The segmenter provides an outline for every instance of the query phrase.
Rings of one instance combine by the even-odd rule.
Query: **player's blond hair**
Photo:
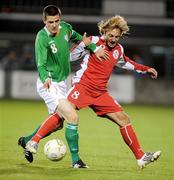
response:
[[[98,23],[98,26],[100,34],[102,35],[109,30],[114,30],[112,29],[119,28],[121,30],[122,34],[126,34],[129,30],[129,28],[127,24],[127,22],[122,16],[118,15],[114,16],[105,21],[103,21],[103,20]]]

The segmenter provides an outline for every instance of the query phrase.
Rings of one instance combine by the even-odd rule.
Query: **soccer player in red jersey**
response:
[[[121,37],[129,31],[129,28],[124,18],[120,16],[115,16],[105,21],[101,21],[98,26],[101,36],[92,36],[91,41],[97,45],[105,49],[109,54],[109,60],[99,61],[96,56],[87,51],[84,56],[81,68],[75,75],[72,80],[73,86],[70,90],[68,94],[68,100],[78,109],[88,106],[99,116],[105,117],[113,122],[119,126],[122,137],[125,142],[129,147],[133,153],[137,161],[138,166],[142,168],[159,157],[161,153],[160,151],[145,153],[141,148],[134,130],[132,126],[129,118],[117,101],[112,98],[109,94],[107,88],[107,84],[113,70],[116,66],[129,70],[133,70],[139,73],[148,73],[152,78],[157,79],[157,71],[153,68],[139,64],[130,59],[125,55],[123,46],[120,44],[118,42]],[[74,60],[76,57],[79,53],[81,54],[85,53],[80,43],[77,47],[72,50],[71,55]]]

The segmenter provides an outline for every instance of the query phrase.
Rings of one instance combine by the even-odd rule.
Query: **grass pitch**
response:
[[[44,139],[40,142],[38,152],[34,157],[34,162],[30,164],[24,158],[23,152],[21,147],[17,146],[17,141],[20,136],[29,134],[31,132],[47,117],[47,110],[43,102],[37,101],[20,101],[0,100],[0,180],[68,180],[125,180],[129,179],[136,180],[174,180],[174,155],[173,151],[174,147],[174,137],[173,133],[174,123],[174,107],[137,105],[124,105],[123,107],[132,119],[132,123],[137,134],[141,145],[145,151],[154,150],[162,150],[162,155],[158,161],[150,165],[143,170],[138,170],[134,157],[129,149],[124,143],[120,135],[118,127],[113,123],[101,118],[97,117],[90,109],[86,109],[79,111],[79,115],[80,119],[79,124],[79,133],[80,137],[79,141],[80,147],[80,154],[83,160],[89,165],[90,169],[74,169],[70,168],[70,153],[68,152],[64,159],[58,162],[52,162],[46,159],[43,152],[43,146],[49,139],[60,138],[66,143],[64,135],[64,130],[55,132],[50,136]]]

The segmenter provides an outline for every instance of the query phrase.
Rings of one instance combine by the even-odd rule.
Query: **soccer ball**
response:
[[[65,156],[66,152],[66,146],[62,140],[58,139],[51,139],[53,140],[49,140],[44,146],[44,153],[49,160],[54,161],[58,161],[60,160]]]

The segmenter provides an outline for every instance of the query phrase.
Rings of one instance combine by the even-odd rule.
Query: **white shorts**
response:
[[[52,82],[49,90],[46,90],[43,86],[43,84],[39,78],[38,77],[37,84],[37,91],[40,96],[45,102],[45,103],[47,106],[49,114],[51,114],[55,112],[57,107],[59,103],[59,100],[62,99],[66,99],[67,97],[66,98],[67,90],[67,86],[65,81],[62,81],[58,83],[59,82]]]

